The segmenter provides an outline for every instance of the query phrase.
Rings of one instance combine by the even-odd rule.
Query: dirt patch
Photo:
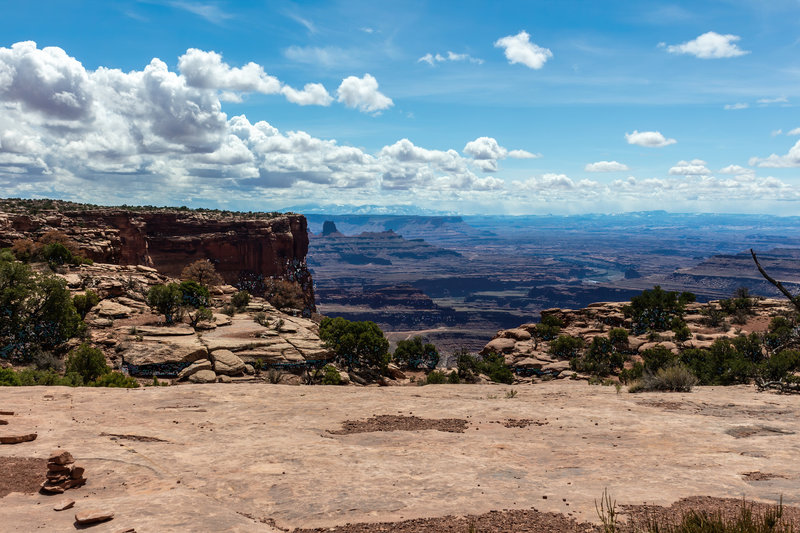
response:
[[[500,422],[507,428],[523,428],[528,427],[532,425],[539,426],[543,426],[547,424],[547,421],[542,421],[530,419],[517,419],[509,418],[504,421]]]
[[[99,436],[108,436],[113,440],[117,439],[128,440],[139,442],[168,442],[168,441],[154,437],[137,435],[127,434],[111,434],[103,432]]]
[[[673,401],[657,400],[648,400],[646,401],[637,402],[639,406],[651,407],[674,411],[682,410],[685,407],[683,403]]]
[[[786,479],[786,475],[771,473],[766,473],[758,471],[749,472],[740,474],[744,480],[749,481],[762,481],[779,478]]]
[[[342,423],[342,429],[328,432],[335,435],[342,435],[358,433],[389,431],[401,431],[434,430],[455,433],[462,433],[466,430],[468,423],[465,419],[426,419],[414,416],[388,415],[378,415],[367,419],[357,420],[347,420]]]
[[[745,438],[759,436],[791,435],[795,433],[793,432],[767,426],[759,425],[757,426],[740,426],[726,430],[725,433],[736,438]]]
[[[303,529],[295,529],[293,533],[309,533],[326,531],[337,533],[367,533],[380,532],[411,533],[470,532],[468,531],[506,533],[550,533],[554,532],[575,533],[601,532],[600,526],[588,523],[580,523],[564,514],[539,512],[535,510],[507,510],[505,511],[491,511],[485,514],[460,517],[454,516],[408,520],[395,522],[348,524],[331,528]]]
[[[29,493],[36,493],[39,489],[41,484],[45,479],[45,474],[47,471],[47,463],[46,459],[34,458],[0,457],[0,498],[1,498],[12,492]]]
[[[621,509],[626,522],[621,531],[626,532],[637,531],[651,520],[656,520],[662,524],[670,523],[674,524],[679,522],[685,514],[691,511],[708,514],[712,516],[719,514],[726,520],[732,520],[740,515],[743,503],[749,508],[756,519],[775,509],[777,504],[771,504],[745,502],[741,499],[725,498],[716,498],[705,496],[697,496],[682,499],[668,507],[649,505],[622,505]],[[800,524],[800,507],[782,506],[782,519],[784,523],[796,526]]]

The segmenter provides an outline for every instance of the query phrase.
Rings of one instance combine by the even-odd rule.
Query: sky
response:
[[[635,1],[568,0],[538,1],[254,1],[124,0],[116,1],[3,1],[0,22],[0,197],[59,198],[101,204],[149,204],[264,211],[346,205],[378,212],[441,212],[465,214],[578,214],[653,210],[797,215],[800,209],[800,4],[799,0]]]

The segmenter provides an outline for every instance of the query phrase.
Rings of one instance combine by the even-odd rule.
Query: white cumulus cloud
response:
[[[723,35],[710,31],[699,36],[695,39],[681,44],[666,46],[667,51],[674,54],[686,54],[695,56],[702,59],[707,59],[730,58],[744,55],[750,52],[740,49],[736,43],[742,38],[736,35],[728,34]]]
[[[755,171],[752,169],[740,166],[741,165],[729,165],[718,170],[720,174],[730,174],[740,176],[751,177],[755,177]]]
[[[282,88],[281,92],[286,98],[290,102],[300,105],[315,105],[326,106],[330,105],[333,99],[323,85],[318,83],[309,83],[304,86],[303,90],[297,90],[287,85]]]
[[[251,62],[242,67],[232,67],[222,61],[222,55],[212,51],[208,52],[193,48],[189,48],[186,53],[179,58],[178,67],[189,86],[206,89],[230,90],[248,92],[257,92],[267,94],[275,94],[279,92],[281,87],[280,81],[276,78],[267,74],[261,65]]]
[[[787,132],[786,135],[800,135],[800,127],[796,128],[795,128]]]
[[[665,137],[664,135],[657,131],[645,131],[641,132],[635,130],[631,133],[626,133],[625,137],[628,143],[631,144],[646,147],[662,147],[677,143],[675,139]]]
[[[740,110],[749,108],[749,104],[747,103],[737,103],[733,104],[726,104],[724,107],[725,110]]]
[[[472,162],[478,167],[485,172],[496,172],[498,169],[498,161],[510,157],[520,159],[529,159],[539,157],[539,154],[534,154],[524,150],[509,150],[499,145],[495,138],[483,136],[469,142],[464,147],[463,152],[472,158]]]
[[[511,35],[500,38],[494,43],[494,47],[503,48],[506,57],[510,64],[520,63],[532,69],[538,70],[542,68],[549,58],[553,56],[552,52],[549,49],[541,47],[534,43],[530,42],[530,35],[524,30],[515,35]]]
[[[694,159],[690,161],[680,161],[674,166],[669,169],[669,174],[672,175],[695,176],[701,176],[710,175],[711,171],[707,168],[707,164],[705,161],[698,159]]]
[[[787,154],[783,155],[773,154],[765,158],[754,157],[749,160],[749,164],[753,166],[772,168],[777,168],[800,167],[800,140],[795,145],[790,148]]]
[[[613,172],[628,171],[629,167],[622,163],[615,161],[600,161],[592,163],[585,165],[585,171],[590,172]]]
[[[342,81],[337,91],[337,97],[338,101],[351,108],[355,108],[361,111],[370,113],[377,112],[387,109],[393,105],[392,100],[380,92],[377,80],[368,73],[361,78],[354,76],[349,76]]]

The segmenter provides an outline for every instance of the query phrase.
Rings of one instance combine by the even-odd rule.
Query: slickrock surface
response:
[[[507,385],[445,385],[418,387],[311,387],[244,383],[143,388],[134,390],[44,387],[0,389],[1,403],[16,411],[20,422],[37,429],[40,438],[22,448],[0,447],[0,457],[45,457],[57,446],[80,453],[80,461],[91,475],[85,486],[70,492],[77,512],[94,508],[114,511],[114,521],[95,530],[182,531],[201,529],[211,531],[277,531],[269,523],[288,529],[327,527],[360,522],[379,522],[485,513],[492,510],[513,509],[563,513],[580,521],[596,522],[594,503],[606,488],[619,504],[669,504],[688,496],[733,497],[774,503],[782,493],[785,505],[800,505],[800,418],[796,417],[797,396],[755,392],[752,387],[698,387],[691,393],[616,394],[614,389],[571,380],[514,386],[517,397],[506,399]],[[12,493],[0,499],[0,521],[9,531],[72,530],[72,516],[52,511],[52,496]],[[426,420],[457,419],[468,421],[464,433],[405,428],[337,435],[345,421],[368,420],[380,415]],[[533,420],[529,425],[507,422]]]

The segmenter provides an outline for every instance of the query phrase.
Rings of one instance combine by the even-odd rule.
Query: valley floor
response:
[[[70,451],[86,470],[87,484],[60,496],[0,492],[0,520],[4,531],[71,531],[75,511],[93,508],[115,511],[113,521],[93,527],[92,531],[269,531],[338,526],[358,522],[383,522],[484,513],[494,510],[556,512],[579,521],[598,522],[594,504],[606,490],[620,504],[670,504],[686,496],[743,497],[757,501],[800,505],[800,418],[796,417],[798,397],[756,392],[752,387],[700,387],[689,393],[618,393],[612,388],[565,380],[531,385],[453,385],[377,388],[227,384],[158,387],[131,390],[53,387],[0,388],[0,410],[15,412],[0,429],[0,435],[38,432],[36,441],[0,447],[0,467],[13,458],[45,458],[57,446]],[[75,509],[56,513],[51,507],[65,496],[76,500]]]

